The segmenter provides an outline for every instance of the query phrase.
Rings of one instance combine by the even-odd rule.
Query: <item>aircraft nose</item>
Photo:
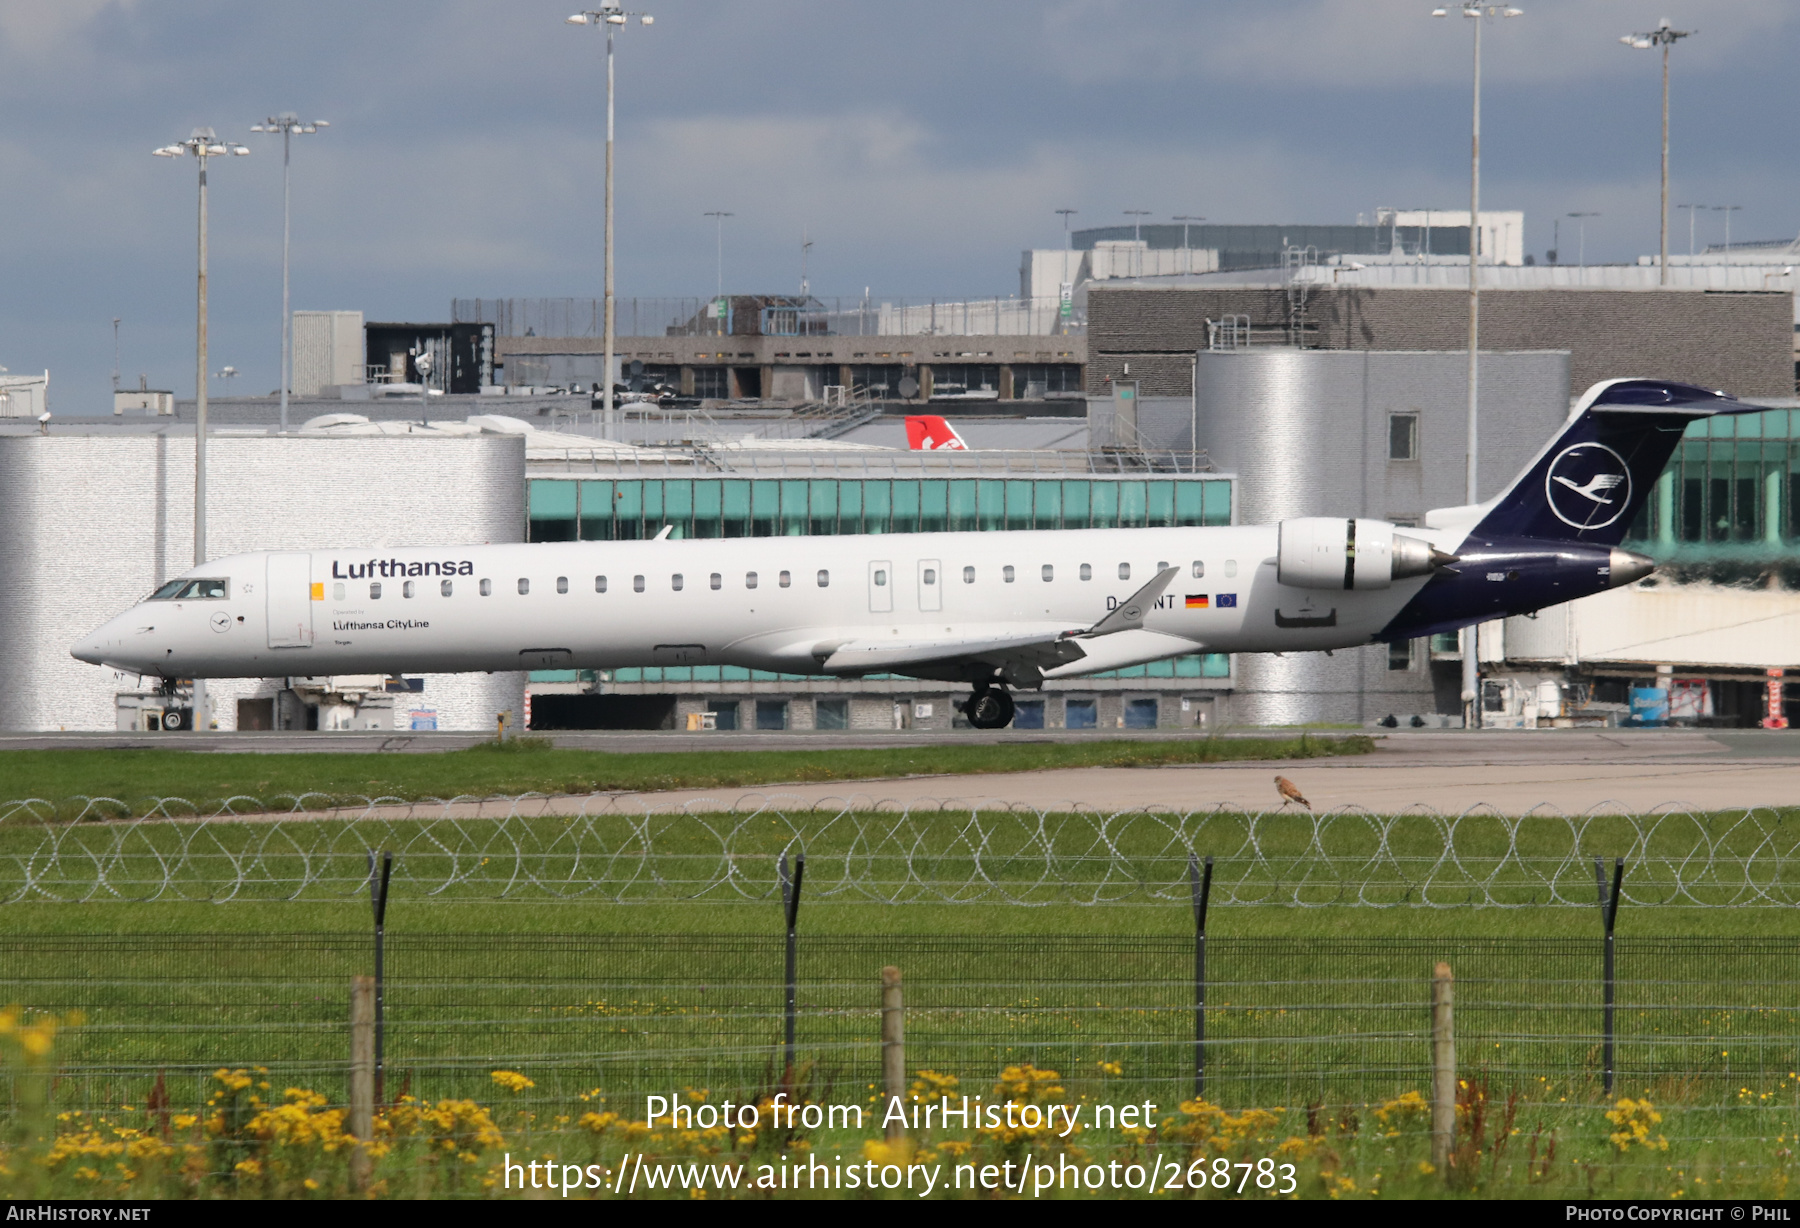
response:
[[[120,664],[126,644],[125,626],[129,616],[113,618],[74,644],[70,650],[73,658],[92,664]]]
[[[84,637],[71,647],[71,654],[75,659],[92,664],[101,664],[104,641],[103,628]]]

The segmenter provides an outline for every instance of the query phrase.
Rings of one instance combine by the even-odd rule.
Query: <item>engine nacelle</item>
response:
[[[1419,539],[1396,533],[1394,524],[1377,520],[1317,517],[1281,521],[1278,527],[1278,582],[1296,588],[1368,591],[1388,588],[1394,581],[1425,575],[1456,559]]]

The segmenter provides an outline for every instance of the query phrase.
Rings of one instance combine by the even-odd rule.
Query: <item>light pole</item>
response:
[[[1677,204],[1675,208],[1688,210],[1690,214],[1690,248],[1689,253],[1690,259],[1694,257],[1696,241],[1695,236],[1695,214],[1697,210],[1710,208],[1709,206],[1697,204]]]
[[[734,213],[727,211],[708,211],[702,215],[716,220],[716,296],[722,298],[722,223],[725,218],[734,217]]]
[[[1739,205],[1720,205],[1709,207],[1714,211],[1720,211],[1725,213],[1724,253],[1728,258],[1731,250],[1731,213],[1739,210],[1743,207]]]
[[[734,213],[727,211],[708,211],[702,215],[715,219],[716,227],[716,294],[714,308],[718,323],[718,335],[724,336],[726,315],[722,285],[722,226],[724,218],[735,217]]]
[[[196,438],[194,516],[194,562],[197,567],[206,561],[206,450],[208,379],[207,241],[208,235],[207,190],[207,164],[213,156],[248,156],[249,148],[220,141],[211,127],[194,128],[188,139],[156,149],[152,155],[175,158],[191,155],[196,157],[198,166],[198,225],[196,367]],[[205,685],[202,679],[194,679],[192,692],[195,718],[205,728]]]
[[[1146,210],[1128,210],[1121,211],[1126,215],[1134,217],[1134,241],[1141,242],[1141,216],[1148,216],[1150,211]]]
[[[1206,221],[1205,217],[1196,215],[1175,215],[1171,220],[1183,222],[1183,249],[1190,248],[1189,237],[1189,225],[1196,221]]]
[[[119,391],[120,383],[120,353],[119,334],[121,319],[115,316],[112,321],[115,345],[115,351],[112,375],[112,386],[115,393]]]
[[[1585,281],[1585,218],[1601,216],[1599,212],[1593,211],[1568,212],[1565,216],[1578,220],[1578,264],[1582,271],[1582,280]]]
[[[1078,214],[1078,210],[1070,208],[1059,208],[1054,212],[1062,217],[1065,233],[1065,250],[1072,250],[1072,235],[1070,234],[1069,221],[1070,216]]]
[[[328,121],[301,122],[296,113],[289,111],[265,120],[263,124],[251,126],[253,132],[279,132],[283,137],[283,235],[282,258],[282,336],[279,429],[284,435],[288,429],[288,401],[291,383],[292,339],[290,302],[289,261],[291,227],[290,160],[292,134],[313,134],[320,128],[330,127]]]
[[[653,25],[654,17],[647,14],[629,14],[618,3],[608,3],[595,10],[585,10],[566,18],[566,25],[603,25],[606,33],[607,97],[604,204],[604,279],[603,438],[613,438],[616,433],[614,418],[613,364],[616,329],[615,320],[614,215],[614,40],[617,29],[626,25],[629,16],[638,16],[643,26]]]
[[[1624,36],[1618,41],[1634,48],[1647,49],[1660,46],[1662,50],[1661,168],[1660,223],[1660,285],[1668,285],[1668,220],[1669,148],[1669,75],[1670,49],[1675,42],[1697,32],[1675,30],[1665,17],[1654,31]]]
[[[1469,284],[1465,500],[1472,505],[1479,502],[1478,465],[1478,385],[1480,204],[1481,37],[1483,26],[1488,19],[1520,17],[1523,11],[1510,5],[1465,3],[1459,7],[1463,17],[1473,20],[1473,87],[1471,161],[1471,190],[1469,220]],[[1462,649],[1462,696],[1466,729],[1480,728],[1481,716],[1479,685],[1478,623],[1464,631]],[[1449,10],[1442,7],[1432,10],[1432,17],[1447,17]]]

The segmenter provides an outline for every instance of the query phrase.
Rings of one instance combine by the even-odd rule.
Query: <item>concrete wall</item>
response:
[[[1504,622],[1504,654],[1511,661],[1614,663],[1665,664],[1733,669],[1800,668],[1800,593],[1777,587],[1750,589],[1703,584],[1676,585],[1654,579],[1541,612],[1537,618],[1511,617]]]
[[[1569,289],[1490,289],[1482,294],[1482,345],[1495,350],[1569,350],[1571,389],[1577,394],[1598,380],[1626,376],[1679,379],[1745,396],[1792,396],[1794,296],[1781,292],[1713,293],[1695,290]],[[1208,344],[1205,320],[1247,314],[1260,340],[1279,340],[1288,318],[1288,294],[1280,287],[1116,288],[1093,286],[1089,297],[1089,394],[1102,394],[1107,379],[1120,377],[1127,362],[1144,396],[1173,396],[1187,393],[1189,355]],[[1318,286],[1307,301],[1308,345],[1332,350],[1455,350],[1467,346],[1467,290],[1440,288]]]
[[[1243,351],[1200,352],[1194,374],[1199,443],[1219,469],[1239,475],[1237,521],[1254,524],[1301,516],[1350,515],[1417,521],[1428,509],[1465,503],[1467,356],[1454,353],[1380,353],[1259,347]],[[1568,416],[1570,356],[1565,352],[1484,353],[1480,366],[1480,489],[1483,499],[1497,492],[1525,466]],[[1418,460],[1388,460],[1388,418],[1395,413],[1418,414]]]
[[[84,634],[192,563],[194,446],[191,433],[0,436],[0,629],[0,730],[114,729],[115,694],[139,689],[138,678],[73,660],[68,647]],[[309,549],[378,542],[394,546],[443,542],[513,542],[524,537],[524,451],[519,437],[223,437],[209,440],[209,556],[268,549]],[[439,729],[492,730],[495,712],[522,707],[524,674],[427,675],[422,700],[439,711]],[[237,697],[271,693],[280,683],[249,679],[215,681],[209,688],[221,727],[233,728]]]

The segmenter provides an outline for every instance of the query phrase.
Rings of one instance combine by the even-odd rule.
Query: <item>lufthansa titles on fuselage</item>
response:
[[[430,626],[429,620],[392,619],[384,621],[335,620],[331,628],[335,631],[364,631],[426,629]]]
[[[363,563],[346,563],[334,558],[332,562],[332,579],[392,578],[431,576],[467,576],[475,574],[473,562],[468,560],[419,561],[409,562],[396,559],[371,559]]]

